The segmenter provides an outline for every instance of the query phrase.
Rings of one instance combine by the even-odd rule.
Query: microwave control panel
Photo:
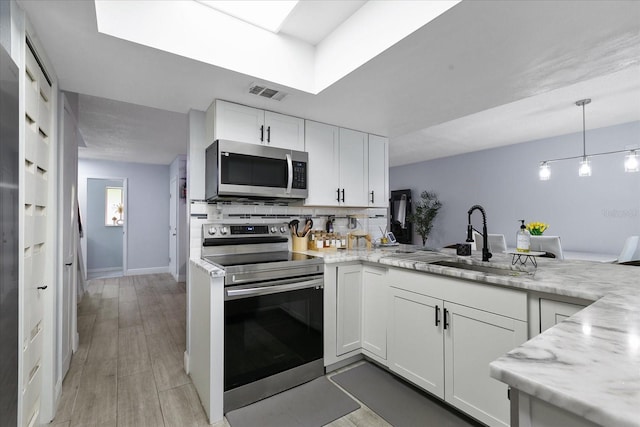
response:
[[[306,166],[307,166],[305,162],[301,162],[293,161],[293,173],[292,188],[297,189],[307,189],[306,176]]]

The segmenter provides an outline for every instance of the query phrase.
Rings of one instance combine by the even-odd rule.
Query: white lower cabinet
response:
[[[596,427],[600,424],[596,424],[559,406],[549,403],[512,387],[511,392],[513,409],[516,419],[513,426],[540,427]],[[560,405],[563,402],[556,402]]]
[[[361,348],[361,334],[362,280],[362,265],[347,265],[337,267],[336,312],[337,319],[336,326],[336,355],[339,356],[344,354]]]
[[[401,376],[489,426],[509,426],[510,418],[509,401],[507,397],[507,386],[489,376],[489,363],[527,340],[526,303],[526,294],[520,292],[459,280],[421,273],[401,272],[393,277],[389,288],[388,321],[388,367]]]
[[[583,309],[586,306],[541,298],[539,299],[540,308],[540,333],[541,333]]]
[[[507,395],[507,386],[489,376],[489,363],[521,344],[527,340],[527,323],[507,317],[445,301],[444,303],[446,328],[444,332],[445,401],[483,422],[491,426],[510,426],[510,407]]]
[[[427,391],[439,397],[444,399],[444,367],[443,330],[440,318],[439,325],[434,324],[436,313],[442,316],[442,300],[392,287],[389,291],[390,298],[389,311],[389,323],[388,368]]]
[[[387,269],[365,266],[362,271],[362,347],[365,354],[379,361],[383,361],[387,359],[387,318],[388,290]]]

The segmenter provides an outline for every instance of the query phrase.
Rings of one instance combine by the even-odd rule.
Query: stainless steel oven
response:
[[[323,261],[319,258],[289,251],[288,229],[285,224],[239,225],[210,224],[203,227],[203,258],[225,269],[224,326],[224,412],[246,405],[324,375],[323,346]]]
[[[257,198],[283,200],[292,199],[303,199],[308,196],[307,181],[307,175],[308,153],[279,148],[225,140],[216,140],[206,149],[205,180],[205,196],[207,200],[249,198]]]

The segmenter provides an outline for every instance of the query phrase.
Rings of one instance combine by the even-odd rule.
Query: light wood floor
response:
[[[79,349],[73,356],[70,368],[63,383],[62,393],[56,417],[51,424],[58,427],[89,426],[151,426],[209,426],[192,381],[183,370],[183,355],[186,345],[186,292],[184,283],[176,283],[170,274],[157,274],[92,280],[88,282],[87,292],[78,308]],[[388,427],[388,423],[360,402],[361,408],[331,423],[331,427]],[[225,419],[214,427],[230,427]]]

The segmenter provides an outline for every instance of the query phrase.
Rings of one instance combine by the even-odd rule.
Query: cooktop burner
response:
[[[225,270],[225,286],[245,285],[251,283],[265,283],[269,281],[281,280],[312,275],[323,275],[324,265],[323,258],[296,252],[291,252],[290,232],[286,223],[254,224],[211,223],[202,225],[202,259]]]
[[[225,268],[229,267],[282,262],[307,261],[317,259],[317,257],[300,253],[296,253],[285,251],[279,252],[266,252],[239,254],[231,254],[207,256],[203,257],[208,261]]]

